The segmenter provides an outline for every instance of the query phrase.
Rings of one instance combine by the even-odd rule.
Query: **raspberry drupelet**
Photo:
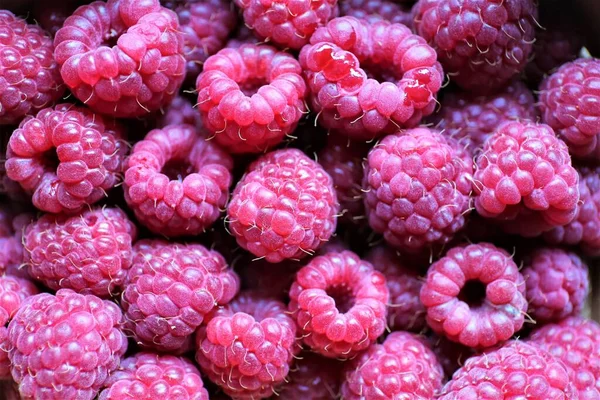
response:
[[[341,371],[343,363],[337,360],[326,358],[311,352],[305,352],[298,355],[297,359],[291,369],[287,379],[288,382],[283,385],[278,392],[280,398],[288,400],[329,400],[338,398],[341,381]]]
[[[244,44],[237,48],[227,48],[208,58],[196,84],[198,95],[198,107],[206,127],[214,136],[216,141],[234,153],[261,153],[277,145],[296,128],[298,122],[306,111],[305,101],[306,85],[301,75],[302,70],[299,63],[289,54],[265,45]]]
[[[329,358],[348,359],[369,347],[385,330],[389,293],[384,274],[374,270],[371,264],[362,260],[351,251],[327,252],[329,253],[314,258],[298,272],[290,290],[290,300],[289,309],[297,323],[302,340],[311,350]]]
[[[311,38],[311,43],[302,49],[299,59],[304,71],[309,89],[309,98],[312,110],[318,114],[317,121],[326,128],[357,140],[371,140],[382,135],[394,132],[399,128],[413,127],[419,123],[422,117],[431,114],[435,109],[437,93],[442,85],[443,73],[435,51],[420,37],[411,33],[410,29],[402,25],[381,21],[370,23],[351,17],[340,17],[332,20],[325,26],[318,29]]]
[[[341,16],[351,16],[371,23],[376,21],[385,20],[394,23],[400,23],[412,29],[414,16],[412,10],[412,5],[396,1],[382,0],[341,0],[339,6]]]
[[[95,111],[105,114],[123,118],[143,116],[169,104],[176,95],[185,77],[184,39],[176,14],[160,5],[159,0],[110,0],[94,2],[80,7],[65,21],[63,26],[56,34],[54,56],[60,67],[61,76],[75,97]]]
[[[23,232],[28,223],[33,219],[33,215],[26,213],[21,213],[18,208],[7,205],[0,205],[0,276],[5,273],[9,273],[15,275],[19,275],[13,273],[15,269],[20,268],[23,261]]]

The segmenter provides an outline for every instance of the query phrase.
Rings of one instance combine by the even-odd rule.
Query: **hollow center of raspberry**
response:
[[[483,302],[486,296],[486,286],[481,281],[477,280],[468,280],[460,292],[458,298],[467,304],[471,307],[477,307],[483,304]]]
[[[169,160],[160,171],[172,180],[177,180],[181,182],[187,176],[194,172],[195,172],[193,166],[186,160],[173,159],[175,160]]]
[[[54,148],[51,149],[42,154],[41,159],[41,163],[43,166],[45,171],[56,171],[60,162],[56,152]]]
[[[116,46],[118,40],[122,32],[117,31],[113,28],[111,28],[104,36],[103,38],[102,45],[109,47],[113,47]]]
[[[326,292],[335,301],[336,307],[340,313],[345,313],[351,309],[355,303],[355,299],[354,295],[350,289],[345,285],[339,285],[328,288]]]
[[[252,77],[244,82],[239,84],[241,90],[245,95],[250,96],[257,93],[258,89],[268,83],[263,77]]]

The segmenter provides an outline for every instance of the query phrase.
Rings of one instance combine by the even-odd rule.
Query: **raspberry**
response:
[[[49,32],[53,38],[57,32],[63,25],[65,21],[76,9],[80,5],[82,5],[90,1],[80,0],[66,0],[60,3],[56,2],[34,2],[32,12],[33,18],[45,31]]]
[[[259,258],[265,258],[268,262],[276,263],[286,259],[299,259],[315,251],[332,236],[335,230],[338,205],[331,178],[320,166],[297,149],[286,149],[271,152],[261,157],[250,165],[244,177],[238,182],[228,207],[228,219],[231,232],[236,238],[239,245]]]
[[[365,193],[365,204],[370,226],[375,232],[383,234],[386,241],[394,247],[414,253],[421,252],[431,245],[443,245],[449,242],[452,238],[465,225],[465,215],[469,213],[472,172],[472,164],[464,159],[460,151],[437,132],[424,128],[417,128],[387,136],[370,151],[365,169],[364,187]]]
[[[132,242],[136,237],[136,228],[123,212],[116,208],[102,208],[86,211],[76,216],[70,216],[46,214],[28,227],[24,235],[25,260],[31,276],[53,290],[67,288],[83,294],[93,294],[102,298],[108,298],[121,290],[132,259]]]
[[[283,386],[279,392],[279,397],[288,400],[329,400],[338,398],[339,388],[341,381],[340,371],[343,364],[339,361],[322,357],[314,353],[305,352],[300,355],[291,370],[287,378],[287,383]]]
[[[287,314],[283,303],[263,297],[251,292],[244,292],[226,306],[215,311],[198,331],[196,359],[202,371],[211,381],[220,386],[225,393],[235,399],[259,399],[270,397],[274,392],[274,388],[286,379],[294,352],[296,327],[293,320]]]
[[[384,134],[395,132],[401,127],[405,128],[417,125],[422,117],[433,113],[436,103],[435,97],[442,84],[443,74],[435,52],[422,38],[411,33],[410,29],[400,24],[392,24],[386,21],[369,23],[350,16],[332,19],[326,26],[319,28],[311,38],[311,44],[302,49],[299,59],[304,71],[310,91],[309,97],[313,111],[318,113],[318,120],[324,127],[357,140],[370,140]]]
[[[143,347],[164,351],[185,351],[192,340],[191,336],[203,321],[205,315],[217,306],[226,304],[233,298],[239,289],[239,278],[227,265],[223,257],[218,253],[196,244],[187,245],[157,240],[142,240],[135,243],[133,262],[127,275],[121,302],[126,318],[126,328],[132,332],[136,341]]]
[[[170,125],[164,128],[150,131],[142,141],[136,143],[129,158],[125,163],[124,189],[126,202],[134,212],[139,222],[156,233],[172,237],[176,236],[197,235],[203,232],[219,218],[220,211],[226,204],[232,177],[233,159],[213,143],[207,140],[191,125]]]
[[[255,36],[253,31],[246,26],[247,25],[241,24],[243,25],[239,26],[237,31],[227,43],[225,47],[228,48],[238,48],[242,46],[240,45],[247,44],[257,44],[259,41],[257,37]]]
[[[189,100],[181,96],[176,96],[164,111],[164,113],[158,118],[157,125],[158,128],[164,128],[170,125],[181,125],[185,124],[195,127],[197,131],[203,130],[203,125],[202,120],[197,110],[193,106]]]
[[[290,287],[294,280],[296,272],[304,265],[301,262],[289,260],[284,260],[275,267],[270,263],[263,259],[257,260],[250,260],[251,255],[236,264],[236,270],[239,274],[244,288],[250,290],[258,292],[265,296],[282,301],[287,302],[287,297]]]
[[[270,46],[246,44],[236,48],[227,48],[208,58],[204,65],[204,69],[198,78],[196,85],[198,93],[198,107],[207,128],[215,136],[215,140],[233,153],[260,153],[279,144],[285,136],[293,132],[306,109],[304,102],[306,87],[301,75],[301,67],[293,57]]]
[[[534,0],[494,0],[481,2],[476,0],[420,0],[416,7],[415,14],[415,26],[418,33],[437,51],[439,59],[445,70],[461,88],[475,92],[490,92],[501,88],[512,78],[524,70],[533,47],[537,15],[537,7]]]
[[[20,214],[12,207],[0,205],[0,276],[8,272],[14,275],[12,270],[16,269],[22,264],[23,257],[22,232],[24,228],[33,217],[29,214],[24,213]]]
[[[461,367],[468,358],[472,357],[475,352],[470,348],[451,341],[442,336],[438,336],[434,334],[428,338],[428,343],[441,365],[447,377],[451,378],[454,373]]]
[[[436,333],[444,335],[451,340],[472,348],[488,348],[508,339],[523,326],[525,313],[527,309],[524,278],[519,272],[518,268],[507,252],[487,243],[482,243],[465,246],[454,247],[442,258],[430,266],[419,297],[427,310],[427,323]]]
[[[364,21],[371,23],[384,20],[394,23],[402,24],[412,29],[414,16],[412,12],[411,5],[407,3],[385,0],[341,0],[339,5],[341,16],[351,16]]]
[[[122,313],[114,303],[100,299],[95,296],[78,294],[69,289],[61,289],[54,295],[44,293],[33,296],[23,304],[8,326],[8,335],[11,347],[9,355],[12,377],[18,384],[21,397],[26,400],[41,399],[66,399],[91,400],[96,396],[110,373],[116,370],[127,347],[126,337],[121,331]]]
[[[576,399],[577,395],[564,364],[553,357],[547,352],[524,342],[512,341],[500,348],[491,350],[467,360],[464,366],[455,373],[452,380],[447,383],[438,399],[447,400],[507,399],[556,400]]]
[[[159,355],[151,353],[138,353],[122,361],[120,367],[107,380],[104,385],[105,389],[99,394],[99,400],[129,400],[133,397],[140,399],[152,399],[162,395],[166,399],[189,400],[209,400],[208,393],[204,387],[199,371],[191,362],[184,358],[167,355]]]
[[[35,117],[27,117],[12,134],[7,149],[6,171],[9,178],[18,182],[32,197],[33,204],[40,210],[55,213],[65,212],[75,213],[105,197],[107,191],[119,183],[122,162],[127,150],[126,144],[122,139],[122,127],[116,123],[105,119],[87,109],[69,104],[61,104],[51,108],[42,109]]]
[[[345,369],[345,378],[342,385],[342,398],[346,400],[375,399],[433,399],[442,385],[443,371],[433,352],[415,335],[405,332],[392,332],[382,344],[375,344],[348,364]]]
[[[166,106],[176,96],[185,76],[184,39],[176,13],[160,6],[159,0],[110,0],[96,2],[79,7],[65,22],[62,28],[56,33],[54,55],[59,65],[62,77],[74,96],[95,111],[105,114],[125,118],[141,116]]]
[[[389,293],[384,275],[374,270],[371,264],[362,260],[355,254],[349,251],[329,253],[313,258],[306,266],[299,270],[290,291],[289,309],[296,321],[301,333],[303,342],[315,352],[330,358],[347,359],[351,358],[374,343],[384,333],[389,297]]]

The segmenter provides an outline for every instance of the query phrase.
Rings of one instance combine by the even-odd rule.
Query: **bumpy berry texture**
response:
[[[259,258],[264,258],[269,262],[276,263],[286,259],[299,259],[314,252],[331,237],[335,230],[339,207],[331,177],[323,170],[321,166],[296,149],[286,149],[271,152],[261,157],[250,165],[244,177],[238,182],[228,207],[229,230],[236,238],[239,245]]]
[[[336,360],[325,358],[314,353],[304,352],[299,355],[287,378],[287,382],[278,391],[279,397],[289,400],[329,400],[338,398],[340,383],[341,385],[341,374],[342,362]]]
[[[424,128],[416,128],[387,136],[370,151],[365,168],[364,189],[366,193],[364,198],[368,220],[371,227],[375,232],[383,234],[385,240],[391,245],[399,249],[412,252],[422,252],[432,245],[442,245],[448,243],[465,224],[465,217],[469,212],[472,174],[472,164],[453,143],[447,141],[437,132]]]
[[[119,183],[122,164],[127,148],[122,138],[122,127],[116,123],[103,118],[87,109],[69,104],[61,104],[51,108],[42,109],[35,117],[27,117],[12,134],[7,149],[6,171],[9,178],[18,182],[25,191],[32,195],[32,202],[40,210],[53,213],[75,213],[106,196],[106,192]]]
[[[53,105],[62,95],[65,89],[59,71],[59,67],[53,56],[54,49],[51,37],[36,25],[28,25],[26,21],[17,17],[7,10],[0,10],[0,29],[2,33],[0,44],[0,124],[15,124],[21,121],[27,114],[33,114],[42,109]]]
[[[132,260],[132,241],[136,239],[137,229],[120,208],[100,208],[86,211],[80,215],[72,216],[46,214],[28,226],[23,239],[25,251],[24,261],[32,278],[41,282],[46,286],[54,290],[67,288],[83,294],[93,294],[99,297],[107,298],[119,293],[123,285]]]
[[[523,326],[527,303],[525,296],[525,282],[517,266],[508,253],[487,242],[465,246],[454,247],[442,258],[433,264],[429,269],[420,294],[421,301],[427,310],[427,323],[437,333],[466,346],[476,348],[487,348],[507,340]]]
[[[253,34],[255,33],[244,24],[237,27],[238,28],[234,35],[230,38],[225,47],[230,48],[238,48],[242,46],[240,45],[247,44],[255,44],[261,41]]]
[[[341,0],[339,5],[341,16],[351,16],[360,20],[364,20],[372,23],[377,21],[384,20],[394,23],[400,23],[412,29],[414,16],[410,4],[403,4],[402,2],[383,0]]]
[[[260,153],[279,144],[283,139],[295,129],[299,120],[306,111],[304,100],[306,93],[306,85],[301,75],[302,70],[299,64],[293,57],[270,46],[246,44],[236,48],[227,48],[220,51],[205,62],[203,71],[198,78],[196,85],[198,93],[198,107],[206,127],[214,136],[216,141],[234,153]]]
[[[349,359],[370,346],[385,330],[389,293],[384,275],[374,270],[371,264],[362,260],[355,254],[349,251],[328,252],[328,254],[314,258],[296,274],[295,280],[290,290],[290,299],[289,310],[296,321],[303,342],[313,351],[330,358]]]
[[[176,14],[160,5],[158,0],[139,1],[135,0],[108,0],[107,2],[99,1],[79,7],[66,21],[56,35],[54,56],[60,67],[61,76],[75,97],[97,112],[124,118],[142,116],[166,106],[176,96],[185,76],[184,39]]]
[[[302,48],[299,59],[304,71],[310,92],[309,97],[312,110],[318,113],[317,121],[326,128],[357,140],[369,140],[387,133],[395,132],[400,127],[405,128],[417,125],[423,116],[431,114],[435,110],[436,97],[443,80],[443,71],[437,60],[436,52],[420,37],[411,33],[410,29],[400,24],[392,24],[386,21],[370,23],[351,17],[340,17],[332,20],[326,26],[319,28],[311,38],[311,45]]]
[[[295,342],[296,326],[293,320],[286,312],[284,303],[262,297],[256,293],[244,292],[226,306],[215,311],[198,331],[196,359],[205,375],[228,395],[234,399],[260,399],[269,397],[274,394],[275,388],[283,382],[288,374],[293,356],[298,351]]]
[[[90,2],[85,0],[66,0],[59,3],[55,2],[50,3],[46,2],[37,2],[33,3],[33,7],[31,12],[34,20],[40,27],[49,33],[53,37],[63,25],[65,21],[75,10],[78,6]]]
[[[437,51],[439,59],[452,81],[464,89],[476,92],[490,92],[501,88],[513,77],[525,69],[534,43],[537,14],[537,6],[535,0],[495,0],[482,2],[475,0],[422,0],[416,5],[415,16],[416,31]]]
[[[9,200],[22,203],[22,204],[30,202],[31,196],[27,195],[18,183],[10,179],[7,175],[5,162],[6,158],[6,152],[9,140],[12,133],[12,129],[7,131],[0,131],[0,160],[4,160],[0,164],[0,195],[5,197]]]
[[[442,385],[443,371],[435,355],[424,343],[420,338],[413,334],[405,332],[392,332],[382,344],[375,344],[348,364],[345,369],[345,378],[342,385],[342,398],[346,400],[377,399],[433,399]]]
[[[442,389],[440,400],[475,400],[484,398],[491,399],[565,400],[577,398],[577,394],[564,364],[544,350],[524,342],[512,341],[500,348],[491,350],[480,355],[469,358],[463,367],[456,372],[451,380]]]
[[[25,227],[33,218],[32,214],[21,213],[16,209],[7,205],[0,205],[0,276],[7,272],[11,272],[15,269],[20,267],[23,261],[23,253],[22,234]]]
[[[61,289],[54,295],[44,293],[33,296],[23,304],[8,326],[8,335],[11,346],[9,354],[12,376],[19,386],[20,395],[26,400],[43,399],[56,400],[73,399],[90,400],[95,398],[110,373],[116,370],[127,347],[127,339],[120,329],[122,322],[122,314],[118,306],[111,302],[99,299],[95,296],[78,294],[69,289]]]
[[[121,305],[125,311],[126,331],[131,332],[138,344],[143,347],[168,352],[185,352],[193,341],[191,336],[203,321],[205,315],[215,308],[226,304],[235,296],[239,289],[239,278],[227,265],[223,257],[218,253],[197,244],[186,245],[158,240],[141,240],[135,244],[133,262],[126,278],[125,289],[121,297]]]
[[[134,212],[139,222],[155,233],[172,237],[197,235],[203,232],[217,220],[227,201],[233,163],[231,157],[212,142],[208,141],[191,125],[170,125],[163,128],[150,131],[145,138],[133,147],[132,153],[125,163],[124,193],[126,202]]]

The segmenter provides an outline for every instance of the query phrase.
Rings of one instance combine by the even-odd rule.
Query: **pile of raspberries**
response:
[[[34,400],[335,400],[535,400],[600,399],[600,324],[588,318],[591,280],[600,255],[600,60],[590,57],[569,2],[511,0],[67,0],[60,2],[32,1],[28,16],[0,9],[0,398]]]

